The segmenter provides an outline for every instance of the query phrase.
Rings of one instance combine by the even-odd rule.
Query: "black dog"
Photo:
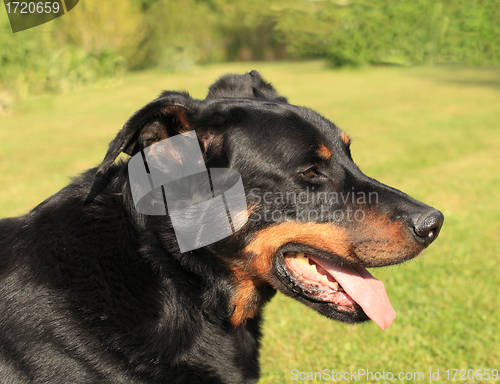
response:
[[[363,268],[392,265],[415,257],[437,237],[443,221],[442,213],[364,175],[351,159],[348,136],[328,120],[308,109],[290,104],[254,71],[246,75],[227,75],[211,86],[206,100],[194,100],[186,93],[166,92],[134,114],[112,142],[100,168],[90,170],[24,216],[0,221],[0,383],[256,383],[259,376],[258,356],[261,310],[278,290],[330,318],[352,323],[372,318],[382,329],[390,326],[395,315],[382,285]],[[169,215],[143,215],[135,209],[130,187],[127,163],[112,164],[121,152],[132,156],[155,143],[188,131],[195,131],[206,167],[235,169],[241,174],[247,201],[246,224],[232,235],[205,247],[181,253]]]

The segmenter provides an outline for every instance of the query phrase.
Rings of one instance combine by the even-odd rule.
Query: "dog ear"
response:
[[[197,101],[191,98],[187,93],[171,92],[164,92],[160,97],[154,100],[136,112],[131,116],[117,135],[110,143],[108,150],[101,165],[99,167],[95,176],[100,176],[106,172],[121,152],[125,153],[132,156],[154,143],[165,139],[191,130],[190,122],[195,111]]]
[[[209,88],[209,92],[206,98],[211,99],[222,97],[239,97],[264,99],[282,102],[287,102],[286,98],[278,94],[272,85],[264,80],[258,72],[254,70],[244,75],[229,74],[222,77]]]

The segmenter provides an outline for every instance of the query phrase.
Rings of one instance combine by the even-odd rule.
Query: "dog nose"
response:
[[[442,225],[444,221],[444,217],[442,213],[438,210],[435,210],[419,215],[416,219],[414,223],[414,231],[418,240],[423,241],[426,246],[433,242],[437,237],[441,229]]]

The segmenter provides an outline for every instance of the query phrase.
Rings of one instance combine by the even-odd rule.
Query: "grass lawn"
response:
[[[70,177],[101,162],[110,141],[132,113],[165,89],[187,90],[195,97],[205,97],[208,85],[225,72],[242,72],[257,68],[291,103],[313,107],[353,136],[353,158],[365,173],[441,210],[446,218],[440,237],[420,258],[402,265],[371,271],[384,282],[398,316],[391,328],[382,333],[375,324],[349,325],[330,321],[298,303],[279,294],[265,310],[263,347],[261,352],[262,383],[321,382],[320,380],[292,381],[291,371],[314,372],[326,369],[342,372],[361,369],[377,372],[407,373],[422,372],[426,383],[430,381],[429,372],[440,370],[440,382],[452,382],[453,369],[478,370],[500,369],[500,68],[373,68],[354,71],[334,71],[326,69],[321,62],[299,63],[257,63],[213,66],[173,75],[150,71],[131,75],[119,86],[107,89],[92,89],[60,96],[49,96],[25,101],[12,116],[0,116],[0,218],[24,213],[68,183]],[[347,382],[381,382],[374,378],[358,377]],[[473,376],[471,370],[468,377],[457,374],[454,381]]]

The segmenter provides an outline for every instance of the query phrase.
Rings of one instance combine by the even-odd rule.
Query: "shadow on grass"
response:
[[[428,78],[431,78],[437,82],[450,84],[459,86],[482,87],[489,87],[500,91],[500,66],[484,67],[445,66],[439,67],[433,67],[439,71],[427,72],[429,73],[423,72],[418,75]]]

